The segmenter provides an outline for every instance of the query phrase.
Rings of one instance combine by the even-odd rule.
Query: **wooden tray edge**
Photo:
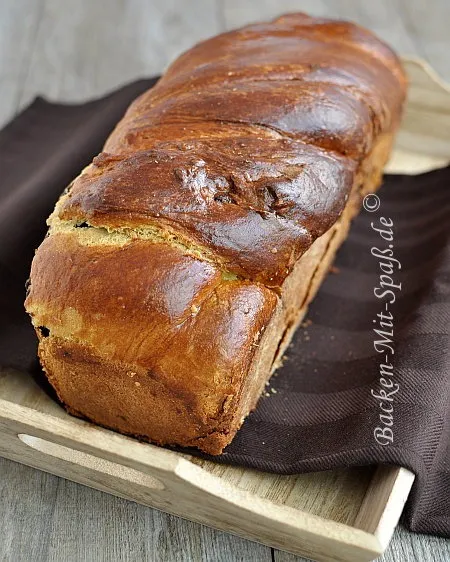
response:
[[[142,443],[88,423],[74,424],[71,418],[61,419],[0,399],[0,455],[5,457],[103,491],[275,547],[318,560],[369,561],[382,554],[384,545],[375,532],[369,532],[366,528],[379,529],[385,510],[371,510],[369,502],[364,502],[368,508],[358,515],[361,528],[355,528],[286,506],[280,505],[238,489],[191,462],[189,458],[168,450]],[[387,467],[393,484],[383,484],[383,478],[374,478],[367,493],[379,499],[379,505],[388,500],[394,489],[401,488],[405,500],[411,483],[403,478],[403,468]],[[395,528],[395,512],[384,525],[387,534]],[[402,506],[397,506],[398,516]]]

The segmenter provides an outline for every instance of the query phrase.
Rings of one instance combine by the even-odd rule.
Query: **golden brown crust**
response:
[[[369,32],[352,24],[292,14],[266,24],[258,24],[224,34],[197,45],[174,62],[157,86],[137,99],[107,141],[104,152],[79,176],[60,200],[50,220],[50,235],[38,250],[32,266],[30,294],[25,302],[40,340],[39,355],[48,376],[69,411],[111,428],[162,444],[192,445],[216,455],[227,445],[258,398],[278,355],[282,352],[314,294],[367,189],[376,190],[400,116],[407,84],[397,56]]]
[[[316,147],[288,139],[263,139],[244,137],[237,139],[214,139],[199,141],[159,143],[158,148],[120,156],[100,155],[89,169],[76,180],[69,194],[60,205],[58,218],[99,227],[136,229],[148,226],[172,229],[189,244],[193,242],[209,250],[223,266],[239,275],[262,282],[269,286],[280,286],[298,259],[314,241],[333,225],[342,212],[352,187],[355,162]]]
[[[102,403],[103,416],[118,417],[108,411],[108,401],[129,403],[144,395],[146,400],[153,396],[148,406],[150,417],[158,413],[159,422],[169,425],[173,443],[210,432],[233,418],[234,397],[239,392],[261,338],[278,302],[278,297],[266,287],[245,281],[224,280],[220,271],[211,265],[189,256],[168,245],[137,240],[123,245],[88,245],[71,232],[49,236],[41,246],[32,267],[32,282],[27,306],[39,335],[41,360],[64,401],[73,409],[94,418],[94,413],[83,411],[83,404],[94,408]],[[164,423],[165,400],[174,407],[177,416]],[[122,413],[130,424],[129,433],[142,434],[133,427],[132,416],[123,414],[130,408],[124,405]],[[89,385],[76,385],[77,377],[82,377],[90,373]],[[153,436],[156,441],[164,439],[154,432]],[[141,417],[133,423],[140,428]],[[104,425],[115,425],[104,420]],[[96,399],[88,398],[93,392]]]
[[[177,124],[180,130],[194,126],[201,120],[203,130],[220,123],[240,123],[265,125],[293,137],[302,138],[319,145],[362,157],[370,152],[373,134],[388,130],[398,122],[405,94],[405,75],[396,55],[371,33],[352,23],[314,18],[301,14],[290,14],[270,23],[252,25],[220,35],[199,44],[176,60],[156,87],[140,96],[130,107],[125,117],[104,146],[107,152],[122,152],[127,149],[127,138],[131,134],[139,149],[153,147],[153,143],[173,137],[164,137],[164,129],[171,124]],[[140,137],[147,137],[142,144]]]

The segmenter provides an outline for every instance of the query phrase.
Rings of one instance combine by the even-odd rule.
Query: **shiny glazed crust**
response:
[[[224,34],[197,45],[174,62],[157,85],[134,102],[107,141],[104,150],[62,196],[49,220],[49,234],[35,254],[26,306],[39,338],[39,356],[49,379],[69,412],[110,428],[160,444],[192,445],[212,454],[220,454],[255,404],[320,284],[361,203],[362,194],[377,189],[399,120],[406,89],[405,75],[394,53],[370,33],[353,24],[290,14],[268,24],[258,24]]]

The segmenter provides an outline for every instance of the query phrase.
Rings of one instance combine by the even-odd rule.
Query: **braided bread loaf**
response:
[[[67,189],[49,220],[50,231],[34,257],[26,306],[38,334],[40,359],[50,381],[70,413],[155,443],[193,446],[218,455],[230,441],[257,400],[305,312],[361,204],[362,196],[378,187],[405,99],[406,80],[396,55],[370,33],[353,24],[291,14],[270,23],[253,25],[215,37],[194,47],[174,62],[156,86],[135,101],[107,141],[104,150]]]

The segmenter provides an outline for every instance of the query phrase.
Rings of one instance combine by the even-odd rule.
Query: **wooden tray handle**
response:
[[[103,475],[109,475],[117,479],[144,486],[149,489],[164,490],[165,488],[161,481],[141,471],[132,468],[126,467],[121,464],[97,457],[91,454],[82,452],[69,447],[52,442],[32,435],[19,433],[17,437],[25,444],[35,450],[47,456],[83,467],[84,471],[88,470]],[[53,460],[49,458],[50,464]]]

